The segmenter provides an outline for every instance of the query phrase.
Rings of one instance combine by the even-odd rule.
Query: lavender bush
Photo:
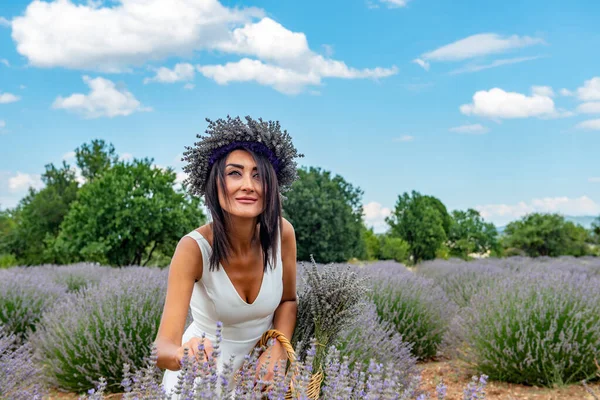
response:
[[[464,310],[459,318],[466,345],[463,355],[478,371],[487,375],[492,379],[524,384],[548,386],[569,384],[593,377],[596,372],[594,358],[600,358],[600,281],[596,278],[590,278],[587,274],[555,271],[551,273],[547,271],[515,274],[497,283],[494,287],[483,290],[473,297],[472,305]]]
[[[412,352],[419,359],[426,359],[437,355],[441,349],[444,342],[444,338],[452,319],[456,313],[457,308],[455,304],[451,302],[444,292],[433,280],[414,274],[399,264],[391,263],[380,263],[376,265],[364,267],[364,273],[370,277],[370,287],[369,296],[376,306],[377,312],[380,318],[393,324],[404,340],[412,344]]]
[[[444,291],[449,298],[452,301],[461,308],[470,305],[471,299],[481,288],[489,287],[502,276],[508,272],[501,267],[493,264],[486,264],[475,261],[465,261],[457,259],[451,259],[449,260],[439,260],[424,262],[417,269],[417,274],[433,279]]]
[[[16,335],[8,333],[0,326],[0,399],[27,400],[33,400],[42,399],[47,392],[46,388],[41,383],[41,370],[32,362],[31,355],[31,348],[28,343],[20,344]]]
[[[357,363],[363,364],[362,367],[368,367],[371,360],[386,365],[390,363],[395,366],[396,374],[403,385],[407,386],[418,372],[416,365],[416,359],[411,353],[412,344],[405,342],[392,324],[387,321],[380,320],[375,305],[369,301],[360,313],[356,321],[341,333],[335,345],[341,357],[347,357],[349,370],[353,371]]]
[[[68,292],[74,292],[79,290],[83,290],[87,288],[98,284],[105,279],[117,279],[120,270],[116,268],[89,263],[77,263],[64,266],[52,265],[44,266],[45,273],[51,276],[51,279],[58,284],[65,286]]]
[[[52,282],[44,268],[40,267],[15,267],[10,269],[0,270],[0,323],[6,331],[15,334],[18,341],[23,342],[31,332],[35,331],[42,314],[53,304],[65,294],[66,290],[64,286]]]
[[[45,314],[40,322],[40,327],[33,340],[37,360],[44,366],[49,380],[54,385],[63,389],[75,391],[86,390],[98,383],[97,379],[101,376],[105,378],[108,391],[117,391],[123,378],[122,366],[125,362],[135,367],[139,366],[148,351],[147,343],[152,342],[157,331],[164,303],[168,271],[145,267],[130,267],[120,270],[117,279],[105,280],[87,290],[71,293]]]

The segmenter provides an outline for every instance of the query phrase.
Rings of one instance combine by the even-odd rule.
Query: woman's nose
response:
[[[254,183],[251,175],[245,174],[244,175],[242,181],[242,190],[247,190],[254,191]]]

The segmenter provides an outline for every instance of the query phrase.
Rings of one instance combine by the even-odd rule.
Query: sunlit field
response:
[[[320,366],[325,374],[321,386],[321,398],[375,398],[444,398],[485,398],[593,399],[591,391],[599,392],[596,360],[600,358],[600,259],[591,257],[528,258],[514,257],[502,259],[485,259],[466,262],[458,259],[429,261],[412,268],[386,261],[363,264],[298,264],[299,317],[294,342],[300,361],[297,388]],[[131,398],[136,393],[141,398],[160,393],[161,371],[152,367],[151,350],[163,309],[168,269],[137,267],[116,268],[87,264],[63,266],[14,267],[0,271],[0,371],[0,397],[8,399],[55,398]],[[315,338],[332,346],[320,353],[308,344]],[[257,394],[246,388],[242,398],[261,398]],[[206,392],[199,398],[210,398],[220,391]],[[279,397],[287,388],[282,382]],[[216,373],[209,368],[206,376]]]

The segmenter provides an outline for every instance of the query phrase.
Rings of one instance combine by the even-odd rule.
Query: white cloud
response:
[[[6,59],[0,59],[0,63],[6,65],[4,66],[10,67],[10,64],[8,60]]]
[[[21,99],[20,97],[10,93],[0,93],[0,104],[5,104],[19,101]]]
[[[532,92],[534,95],[550,97],[554,97],[554,93],[553,89],[549,86],[532,86]]]
[[[588,180],[589,182],[594,183],[600,183],[600,177],[590,177]]]
[[[414,136],[408,135],[403,135],[403,136],[396,138],[393,139],[393,141],[398,142],[409,142],[414,140]]]
[[[483,134],[488,132],[489,130],[488,128],[480,124],[466,124],[468,125],[464,125],[456,127],[450,128],[451,133],[452,132],[470,134]]]
[[[125,89],[119,89],[112,81],[99,77],[93,79],[84,75],[83,80],[91,89],[90,93],[86,95],[78,93],[72,95],[66,98],[60,96],[56,98],[52,106],[55,109],[63,109],[81,114],[86,118],[125,116],[129,115],[137,111],[150,111],[150,108],[143,107],[133,94]]]
[[[26,191],[30,186],[37,190],[41,189],[44,185],[41,179],[41,175],[37,174],[29,174],[16,171],[16,175],[9,177],[8,182],[8,188],[9,192],[13,193]]]
[[[488,91],[477,91],[473,96],[473,103],[461,105],[459,110],[466,115],[476,115],[484,117],[500,119],[507,118],[548,117],[568,116],[563,114],[555,109],[554,101],[550,97],[537,94],[530,96],[514,92],[507,92],[499,88],[494,88]]]
[[[594,114],[600,113],[600,101],[596,102],[588,102],[581,104],[577,107],[577,112],[581,113]]]
[[[191,90],[195,88],[195,84],[190,83],[186,83],[183,88],[186,90]]]
[[[380,0],[380,2],[388,6],[388,8],[396,8],[405,7],[407,4],[409,0]]]
[[[283,65],[296,63],[303,58],[312,56],[305,34],[300,32],[293,32],[287,29],[277,22],[269,18],[264,18],[256,23],[250,23],[240,28],[234,29],[226,40],[220,41],[213,46],[219,50],[231,53],[255,56],[263,60],[276,61]]]
[[[564,88],[559,91],[560,95],[565,96],[573,96],[574,94],[573,92],[565,88]]]
[[[365,218],[365,222],[368,227],[373,227],[374,233],[381,233],[385,232],[388,228],[385,218],[389,216],[391,212],[390,208],[384,207],[378,202],[370,202],[363,206],[363,213]]]
[[[4,120],[0,120],[0,130],[6,127],[6,122]]]
[[[10,27],[11,26],[11,22],[7,19],[3,17],[0,16],[0,26]]]
[[[418,59],[412,60],[414,61],[412,62],[417,64],[427,71],[430,69],[430,63],[421,59],[417,58]]]
[[[161,67],[156,70],[156,75],[152,78],[148,78],[144,79],[144,83],[154,82],[171,83],[193,80],[195,75],[195,68],[192,64],[186,63],[177,63],[172,70],[165,67]]]
[[[205,76],[213,79],[220,84],[226,84],[233,81],[255,81],[264,85],[268,85],[283,93],[294,94],[301,92],[307,85],[321,85],[321,78],[363,79],[368,78],[375,79],[388,77],[398,73],[398,67],[384,68],[378,67],[374,68],[358,69],[348,67],[344,62],[327,58],[310,50],[304,33],[292,32],[270,18],[264,18],[258,22],[247,24],[241,28],[235,29],[227,40],[216,43],[215,48],[221,51],[257,57],[261,60],[247,58],[221,65],[210,65],[198,66],[198,70]],[[268,63],[261,61],[265,59]]]
[[[30,64],[40,67],[61,67],[115,72],[127,70],[131,66],[141,65],[147,61],[163,59],[170,56],[191,56],[194,51],[211,48],[214,43],[228,37],[231,24],[243,23],[254,17],[264,16],[264,12],[255,8],[231,9],[224,7],[216,0],[191,1],[187,0],[121,0],[113,7],[103,7],[99,4],[76,4],[68,0],[49,2],[34,0],[27,7],[23,16],[15,17],[12,22],[12,36],[17,45],[17,51],[28,59]]]
[[[579,99],[583,101],[591,101],[600,100],[600,77],[595,77],[591,79],[586,81],[585,81],[583,86],[577,89],[577,94]]]
[[[423,54],[420,58],[427,61],[459,61],[471,58],[506,52],[513,49],[526,47],[544,43],[543,39],[514,35],[504,37],[494,33],[483,33],[470,36],[465,38],[441,47],[437,49]]]
[[[231,81],[255,81],[275,87],[283,87],[284,93],[298,93],[307,85],[320,85],[320,78],[329,77],[352,79],[388,77],[398,72],[396,67],[387,68],[357,69],[348,67],[345,63],[316,54],[309,48],[305,33],[290,31],[271,18],[264,18],[264,11],[253,8],[236,9],[224,7],[216,0],[122,0],[112,7],[103,7],[101,2],[85,5],[77,5],[68,0],[63,0],[50,3],[34,0],[26,9],[24,16],[15,18],[13,25],[13,38],[17,44],[17,49],[33,66],[99,70],[109,72],[121,72],[149,61],[163,59],[170,56],[192,56],[194,52],[203,50],[230,53],[248,57],[222,65],[203,65],[198,70],[222,84]],[[191,80],[193,72],[188,63],[172,70],[165,67],[158,69],[156,76],[145,81],[173,82]],[[275,71],[278,76],[270,79],[262,74]],[[242,72],[242,77],[235,77],[231,72]]]
[[[307,85],[321,85],[321,77],[333,77],[350,79],[359,78],[377,78],[386,77],[398,73],[396,68],[387,69],[381,68],[359,70],[347,67],[343,62],[323,59],[319,54],[309,61],[311,67],[307,70],[298,70],[265,63],[260,61],[246,58],[236,62],[230,62],[224,65],[214,65],[198,66],[198,71],[206,77],[210,78],[223,85],[233,82],[242,82],[255,81],[261,84],[271,86],[284,94],[296,94],[302,92]]]
[[[595,119],[591,120],[587,120],[580,123],[576,125],[577,130],[578,129],[591,130],[600,130],[600,119]]]
[[[70,151],[62,155],[61,161],[62,160],[66,160],[65,161],[71,160],[75,158],[76,154],[74,151]]]
[[[497,67],[505,65],[509,65],[538,59],[542,56],[532,56],[530,57],[522,57],[496,60],[488,64],[480,65],[468,65],[455,70],[449,72],[450,75],[454,75],[464,73],[478,72],[479,71]]]
[[[491,221],[498,225],[504,224],[508,222],[522,217],[529,213],[539,212],[542,213],[559,213],[565,215],[574,216],[595,215],[600,214],[600,205],[587,196],[582,196],[578,198],[570,198],[565,196],[561,197],[532,199],[529,203],[522,201],[513,205],[501,204],[479,205],[475,207],[484,219]]]
[[[231,82],[242,82],[255,81],[263,85],[268,85],[285,94],[296,94],[301,92],[306,85],[316,85],[320,84],[320,77],[313,74],[304,74],[288,69],[272,65],[263,64],[261,61],[245,58],[237,62],[231,62],[224,65],[218,65],[198,66],[198,71],[206,77],[213,79],[219,84],[225,85]]]

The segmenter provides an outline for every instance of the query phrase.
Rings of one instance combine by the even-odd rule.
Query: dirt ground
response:
[[[587,392],[585,388],[579,384],[561,388],[552,389],[489,381],[486,387],[486,398],[492,400],[596,400],[593,396]],[[447,400],[462,400],[464,389],[471,380],[471,375],[465,365],[458,361],[450,360],[448,361],[435,361],[419,364],[422,374],[422,389],[430,393],[433,399],[437,399],[435,388],[441,378],[447,387]],[[47,400],[76,400],[80,397],[74,393],[63,393],[53,389]],[[597,394],[600,399],[600,381],[589,385]],[[106,399],[117,400],[122,399],[122,394],[113,394],[105,397]]]
[[[560,388],[544,388],[489,381],[486,387],[486,399],[495,400],[588,400],[596,400],[581,384]],[[458,361],[450,360],[424,363],[419,365],[422,372],[422,388],[431,394],[435,398],[435,389],[441,377],[447,388],[447,400],[463,400],[463,391],[470,381],[472,375],[465,366]],[[587,385],[594,390],[600,399],[600,382]]]

